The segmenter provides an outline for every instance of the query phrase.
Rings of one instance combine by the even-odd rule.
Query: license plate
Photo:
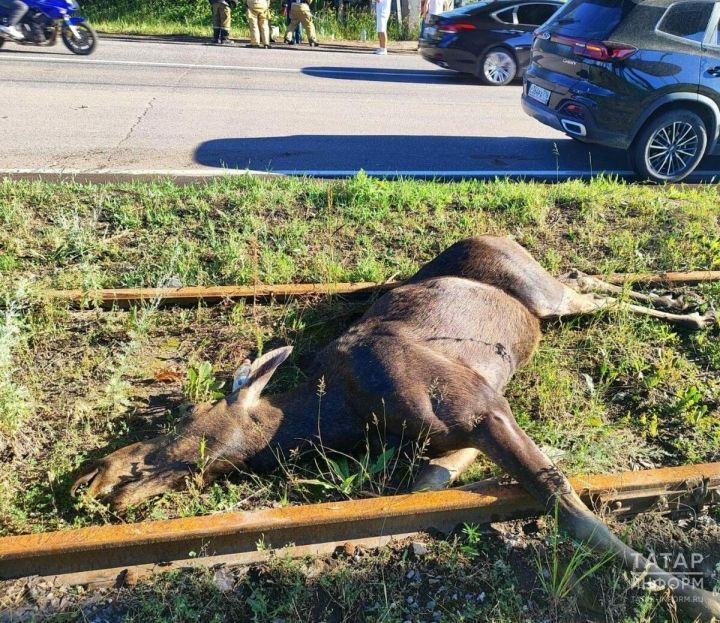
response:
[[[438,30],[434,27],[426,27],[423,33],[423,37],[429,39],[434,38]]]
[[[537,85],[530,83],[528,90],[528,96],[540,102],[545,105],[548,103],[551,94],[550,90],[540,87]]]

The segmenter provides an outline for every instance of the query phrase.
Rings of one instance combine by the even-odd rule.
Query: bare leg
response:
[[[475,460],[480,452],[475,448],[464,448],[430,460],[427,466],[423,469],[415,480],[412,487],[413,492],[443,489],[454,482]]]
[[[578,271],[571,271],[570,273],[560,276],[558,280],[568,286],[581,293],[597,292],[601,292],[613,294],[622,294],[626,292],[622,287],[612,284],[606,282]],[[668,295],[662,296],[652,293],[646,294],[632,291],[628,291],[627,296],[634,300],[651,305],[658,306],[679,311],[686,310],[687,306],[681,298],[674,298]]]
[[[646,577],[672,589],[680,606],[693,615],[707,621],[715,617],[720,619],[720,595],[690,586],[646,559],[617,538],[595,515],[586,508],[565,477],[518,426],[506,401],[498,396],[498,402],[483,415],[483,419],[473,434],[473,438],[479,448],[516,479],[533,495],[549,508],[558,503],[560,522],[575,538],[586,543],[596,551],[613,555],[632,571],[644,573]]]
[[[567,289],[565,303],[548,316],[541,316],[541,318],[548,318],[572,315],[592,313],[610,307],[614,305],[622,309],[626,309],[638,315],[643,315],[663,320],[692,329],[699,329],[717,322],[717,317],[713,311],[703,316],[696,312],[689,314],[679,314],[657,310],[650,308],[623,302],[611,297],[588,294],[580,294],[569,288]]]

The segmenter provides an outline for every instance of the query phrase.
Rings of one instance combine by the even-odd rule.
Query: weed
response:
[[[18,353],[24,346],[26,339],[26,328],[22,311],[27,303],[28,293],[28,283],[20,282],[13,292],[7,292],[4,303],[4,309],[0,318],[0,437],[4,435],[11,435],[21,428],[24,421],[29,417],[33,410],[33,401],[28,389],[16,381],[15,374],[17,365],[15,358]]]
[[[463,544],[461,546],[461,551],[467,556],[471,558],[479,556],[483,549],[482,534],[479,525],[463,523],[462,533],[465,539]]]
[[[214,374],[212,365],[209,361],[205,361],[197,365],[189,365],[187,372],[187,378],[183,388],[183,392],[188,401],[194,404],[198,404],[217,400],[223,396],[222,387],[224,386],[224,382],[217,379]]]
[[[133,308],[128,316],[129,326],[127,330],[128,339],[115,354],[107,364],[110,374],[105,386],[104,394],[97,404],[97,408],[99,412],[114,416],[124,413],[130,406],[131,385],[127,378],[130,373],[134,371],[134,360],[146,342],[155,315],[160,303],[160,299],[156,299],[148,305]],[[107,419],[108,425],[112,426],[112,419]]]
[[[614,558],[614,554],[608,553],[599,558],[595,556],[587,543],[576,543],[568,561],[564,561],[561,556],[561,548],[563,541],[559,525],[559,505],[556,503],[552,527],[549,534],[549,552],[542,552],[537,548],[535,559],[539,582],[541,586],[552,602],[554,609],[559,608],[564,601],[575,591],[579,589],[583,582],[606,565]]]

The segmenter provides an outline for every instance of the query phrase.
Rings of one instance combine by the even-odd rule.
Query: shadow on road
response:
[[[415,172],[427,175],[438,174],[507,174],[571,171],[587,174],[628,169],[624,152],[584,145],[568,139],[558,140],[516,137],[408,136],[392,135],[297,135],[259,138],[230,138],[208,141],[199,145],[194,156],[197,163],[210,167],[236,168],[286,172],[355,171],[362,169],[375,172]]]
[[[603,173],[615,173],[632,178],[624,151],[583,144],[568,138],[559,140],[521,137],[488,137],[381,135],[296,135],[258,138],[227,138],[208,141],[200,144],[194,154],[195,161],[203,166],[236,169],[249,169],[291,174],[326,175],[347,175],[362,170],[376,174],[396,174],[429,178],[523,176],[554,180],[566,177],[586,177]],[[697,173],[687,180],[697,182],[717,182],[720,158],[714,157],[703,160]]]
[[[307,67],[302,69],[302,73],[309,76],[345,80],[355,80],[377,82],[411,83],[416,84],[431,84],[435,83],[464,85],[473,84],[479,84],[477,80],[468,74],[464,74],[438,69],[419,70],[386,68],[347,67],[327,66],[329,67]]]

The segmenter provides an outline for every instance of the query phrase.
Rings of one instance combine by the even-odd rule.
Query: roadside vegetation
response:
[[[720,268],[720,225],[716,188],[632,186],[605,179],[560,184],[384,182],[362,176],[344,181],[238,178],[180,187],[167,183],[103,186],[0,181],[0,535],[112,522],[164,518],[392,493],[404,489],[424,456],[422,443],[396,448],[376,443],[376,431],[369,431],[367,449],[356,456],[337,456],[324,447],[310,457],[292,457],[269,475],[237,474],[203,489],[201,478],[190,481],[187,491],[171,493],[116,516],[95,500],[69,498],[69,487],[80,464],[121,446],[168,430],[195,405],[229,390],[232,373],[242,359],[284,344],[296,345],[291,360],[280,369],[268,391],[278,391],[296,384],[316,352],[362,314],[368,300],[336,297],[167,309],[154,302],[130,311],[96,309],[91,296],[81,311],[48,297],[47,289],[139,286],[365,281],[406,277],[457,239],[479,233],[512,235],[555,275],[574,268],[593,273]],[[579,559],[549,520],[502,526],[490,534],[467,527],[449,538],[428,539],[428,553],[418,558],[410,546],[295,563],[278,557],[244,575],[218,579],[213,571],[163,577],[115,595],[114,607],[130,620],[213,620],[209,609],[219,607],[228,620],[284,621],[309,620],[366,621],[476,621],[571,620],[592,594],[612,603],[612,621],[671,620],[662,598],[629,588],[616,566],[590,557]],[[611,309],[595,316],[548,323],[535,359],[511,381],[507,396],[519,422],[569,475],[720,460],[720,330],[716,325],[695,333]],[[683,538],[672,524],[650,516],[627,530],[638,547],[655,537],[662,546],[692,550],[699,542],[710,551],[709,582],[717,580],[720,546],[716,515],[685,524]],[[695,309],[720,309],[720,283],[674,289]],[[481,459],[464,479],[473,481],[495,473],[493,466]],[[14,587],[0,587],[0,609],[19,606]],[[80,621],[81,596],[70,596],[65,604]]]
[[[207,0],[161,0],[150,3],[133,0],[86,0],[82,5],[82,10],[94,26],[101,32],[120,34],[169,35],[211,37],[211,6]],[[358,41],[364,38],[371,42],[376,38],[375,17],[370,4],[346,6],[340,17],[331,2],[321,2],[311,5],[318,35],[322,43],[331,43],[335,40]],[[232,14],[232,38],[249,38],[245,2],[241,0]],[[392,14],[387,30],[391,41],[417,39],[417,28],[409,32],[397,21],[397,16]],[[271,25],[279,27],[281,38],[286,30],[285,19],[281,14],[279,0],[274,0],[271,4]]]

